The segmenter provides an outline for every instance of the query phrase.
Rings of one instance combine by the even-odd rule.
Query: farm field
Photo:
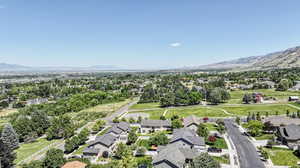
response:
[[[49,141],[44,138],[41,139],[39,139],[35,142],[26,144],[25,143],[20,145],[20,147],[16,150],[17,158],[15,161],[17,164],[21,161],[25,159],[29,156],[30,156],[35,153],[46,147],[51,144],[58,142],[63,140],[53,140]]]
[[[139,104],[136,104],[130,107],[131,110],[135,110],[146,109],[156,108],[160,108],[160,107],[159,103],[143,103]]]
[[[285,104],[256,104],[254,105],[245,105],[227,106],[220,106],[220,108],[221,108],[232,114],[237,115],[245,116],[249,114],[247,113],[255,113],[259,112],[262,114],[260,115],[265,115],[265,114],[267,111],[269,115],[275,115],[277,111],[279,115],[280,114],[286,114],[287,109],[288,110],[291,112],[295,112],[298,110]]]
[[[220,109],[219,110],[218,106],[214,107],[204,106],[193,106],[191,107],[184,107],[172,108],[168,109],[168,111],[166,115],[166,118],[170,118],[174,115],[178,115],[181,119],[181,117],[186,117],[190,115],[194,115],[200,117],[226,117],[230,116]]]

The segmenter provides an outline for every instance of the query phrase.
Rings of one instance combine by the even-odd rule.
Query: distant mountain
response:
[[[14,64],[0,63],[0,71],[26,71],[31,69],[31,67],[29,67],[21,65]]]
[[[68,66],[64,66],[54,67],[56,66],[50,67],[52,66],[46,67],[32,67],[14,64],[0,63],[0,71],[3,72],[13,72],[28,71],[32,72],[43,71],[114,71],[125,70],[116,66],[110,65],[99,65],[87,67],[78,67]]]
[[[254,56],[227,61],[197,67],[196,69],[222,69],[243,70],[259,70],[274,69],[285,68],[300,67],[300,46],[297,46],[299,47],[290,48],[286,50],[272,53],[266,55],[260,56]]]

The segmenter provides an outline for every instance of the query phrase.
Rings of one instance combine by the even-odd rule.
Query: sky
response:
[[[33,66],[78,66],[111,65],[126,68],[171,68],[203,65],[243,57],[261,55],[300,45],[300,21],[299,0],[0,0],[0,62]]]

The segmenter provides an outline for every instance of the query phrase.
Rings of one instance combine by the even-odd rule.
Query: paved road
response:
[[[126,113],[131,106],[137,103],[137,99],[136,101],[134,101],[122,107],[116,111],[112,114],[108,116],[103,119],[104,120],[108,123],[112,123],[112,121],[113,119],[122,115]]]
[[[265,168],[264,164],[262,162],[259,157],[255,147],[253,145],[248,139],[246,136],[242,135],[242,134],[238,128],[233,125],[233,121],[229,120],[226,120],[225,123],[228,133],[228,134],[232,140],[236,148],[237,152],[239,158],[240,168]]]

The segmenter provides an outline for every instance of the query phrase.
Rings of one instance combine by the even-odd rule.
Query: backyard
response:
[[[275,148],[269,149],[270,148],[265,148],[269,154],[272,161],[274,165],[279,166],[291,166],[298,165],[296,164],[300,161],[299,157],[298,157],[294,154],[292,150],[279,148]]]

